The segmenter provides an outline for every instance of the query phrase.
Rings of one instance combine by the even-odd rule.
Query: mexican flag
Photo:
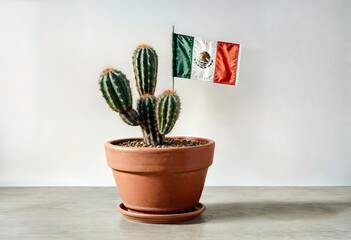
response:
[[[238,81],[241,46],[240,44],[217,41],[209,41],[197,38],[197,37],[183,35],[174,33],[173,36],[173,76],[176,77],[192,79],[232,85],[237,85]]]

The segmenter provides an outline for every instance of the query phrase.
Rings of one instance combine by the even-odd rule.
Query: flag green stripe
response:
[[[194,37],[178,34],[174,34],[173,39],[173,76],[175,77],[188,78],[188,80],[191,76],[192,64],[192,56],[194,41]]]

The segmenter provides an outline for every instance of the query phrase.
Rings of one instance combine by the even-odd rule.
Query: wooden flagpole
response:
[[[173,53],[174,49],[172,48],[174,48],[173,43],[174,45],[174,25],[172,25],[172,34],[171,41],[172,39],[171,47],[172,63],[171,62],[172,66],[172,90],[174,90],[174,71],[173,67],[174,69],[174,64]]]

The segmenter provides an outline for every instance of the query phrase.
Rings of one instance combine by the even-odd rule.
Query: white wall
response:
[[[131,63],[132,52],[139,43],[148,43],[155,47],[159,55],[159,81],[157,93],[170,86],[171,66],[170,31],[173,23],[177,32],[193,35],[207,39],[238,42],[243,44],[239,85],[235,87],[176,78],[176,88],[181,96],[183,105],[181,115],[172,135],[202,136],[214,139],[217,143],[214,164],[210,169],[206,185],[351,185],[350,79],[351,1],[298,0],[294,1],[177,1],[168,2],[160,0],[147,3],[143,1],[53,1],[0,1],[0,72],[1,90],[0,186],[57,185],[114,185],[112,174],[105,161],[103,143],[107,140],[141,135],[139,128],[126,126],[107,106],[98,90],[98,76],[104,67],[113,66],[125,72],[132,82],[135,89]]]

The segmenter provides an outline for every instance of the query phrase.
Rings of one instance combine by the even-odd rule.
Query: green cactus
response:
[[[107,103],[113,111],[118,112],[123,121],[129,125],[134,126],[140,125],[144,136],[144,142],[150,145],[162,145],[165,140],[164,135],[169,133],[172,129],[178,117],[180,110],[180,100],[177,94],[173,91],[167,90],[156,99],[153,95],[155,91],[157,79],[158,59],[157,55],[154,49],[147,45],[140,45],[135,51],[133,57],[133,65],[135,76],[137,89],[141,97],[137,102],[137,111],[132,108],[132,96],[129,81],[123,73],[112,68],[108,68],[104,70],[100,77],[100,89]]]
[[[163,144],[164,140],[164,136],[160,134],[160,133],[157,127],[156,112],[155,114],[156,104],[156,100],[155,96],[148,94],[146,94],[141,96],[137,103],[137,109],[141,119],[141,125],[144,137],[145,142],[148,144],[155,145],[159,145]]]
[[[154,49],[147,45],[140,45],[134,52],[132,60],[133,66],[136,82],[137,89],[141,97],[144,94],[154,94],[156,86],[157,81],[158,59],[157,55]]]
[[[178,118],[180,111],[180,99],[176,92],[171,90],[166,90],[165,92],[158,97],[158,100],[156,110],[158,128],[160,132],[160,133],[164,135],[169,133],[173,128]]]

